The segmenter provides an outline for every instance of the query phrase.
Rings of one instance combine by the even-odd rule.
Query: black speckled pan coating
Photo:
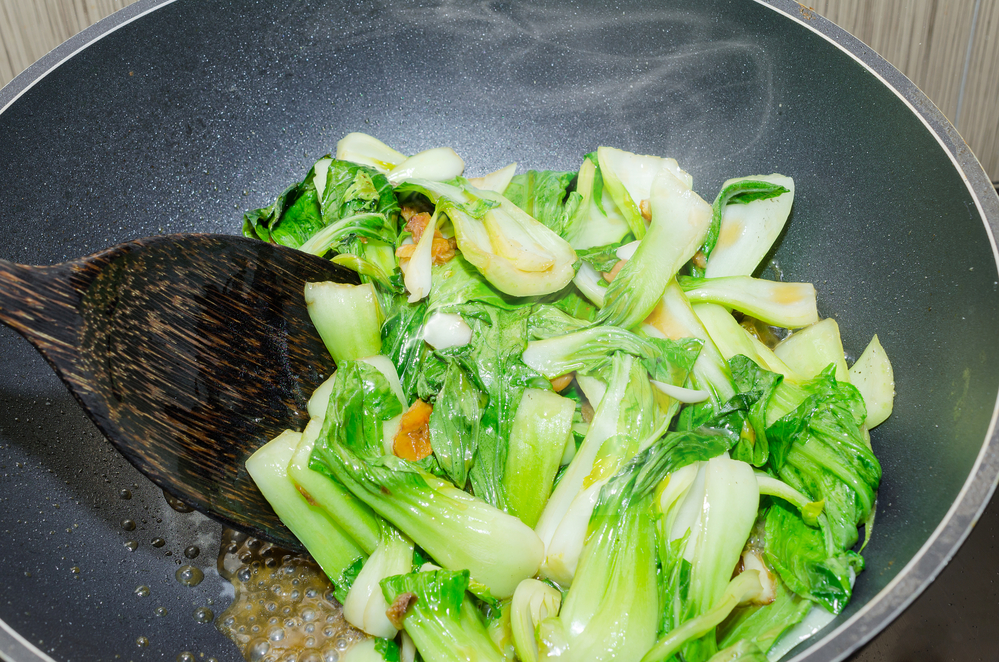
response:
[[[951,126],[914,86],[860,43],[794,2],[717,0],[694,2],[505,2],[457,3],[210,0],[140,1],[124,13],[82,35],[0,91],[0,208],[3,212],[1,258],[25,264],[60,263],[136,237],[186,231],[238,233],[243,209],[264,206],[348,131],[363,130],[408,153],[447,143],[463,155],[473,176],[519,160],[521,167],[575,169],[583,154],[602,144],[674,157],[694,176],[694,188],[709,200],[727,177],[778,171],[795,177],[794,213],[776,257],[788,279],[816,283],[821,313],[838,319],[848,351],[856,357],[876,332],[893,360],[897,381],[896,414],[871,435],[885,472],[877,523],[852,605],[799,659],[839,660],[884,627],[936,574],[976,520],[999,471],[992,430],[999,390],[999,288],[993,235],[999,226],[999,203],[979,166]],[[233,660],[236,652],[209,627],[194,624],[189,612],[211,599],[218,611],[227,601],[222,583],[212,575],[197,589],[181,588],[171,577],[181,550],[196,541],[204,550],[196,563],[211,567],[218,527],[196,514],[178,514],[103,440],[41,358],[12,331],[0,328],[0,535],[0,619],[56,660],[172,659],[183,650]],[[32,656],[0,628],[1,649],[20,660]],[[140,19],[110,31],[115,24],[157,6]],[[151,586],[148,599],[132,595],[138,584]],[[127,516],[139,525],[127,533],[117,523]],[[168,540],[162,549],[148,545],[155,535]],[[134,554],[121,545],[130,539],[140,543]]]

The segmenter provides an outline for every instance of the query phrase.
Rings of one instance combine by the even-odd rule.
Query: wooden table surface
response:
[[[864,41],[915,82],[954,124],[982,163],[992,180],[999,180],[999,0],[812,0],[813,10],[837,23]],[[65,39],[135,0],[0,0],[0,87]]]

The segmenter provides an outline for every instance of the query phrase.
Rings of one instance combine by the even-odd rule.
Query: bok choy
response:
[[[389,659],[517,661],[758,662],[786,651],[794,637],[784,635],[812,611],[830,618],[849,602],[873,523],[881,470],[869,431],[891,415],[895,380],[885,348],[875,336],[859,360],[849,367],[836,321],[820,318],[814,286],[755,278],[792,215],[794,181],[779,174],[732,178],[717,192],[704,192],[676,160],[602,146],[581,158],[577,170],[535,169],[517,174],[515,164],[466,180],[463,158],[439,145],[409,156],[366,134],[351,133],[268,207],[245,214],[244,234],[326,257],[356,273],[360,284],[310,283],[303,294],[311,317],[338,368],[308,401],[309,425],[268,442],[246,465],[261,491],[330,577],[347,620],[374,638]]]

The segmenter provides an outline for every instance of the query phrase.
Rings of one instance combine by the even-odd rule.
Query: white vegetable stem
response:
[[[389,620],[386,614],[389,606],[384,598],[379,582],[386,577],[410,572],[412,567],[414,548],[412,541],[398,533],[395,529],[385,526],[383,532],[382,539],[375,550],[366,561],[347,595],[343,605],[343,617],[352,625],[372,636],[391,639],[395,637],[398,631]]]
[[[331,282],[306,283],[304,294],[308,312],[313,323],[334,360],[338,363],[348,360],[355,360],[378,354],[381,350],[381,333],[382,313],[373,287],[370,283],[354,285]]]
[[[437,350],[467,345],[471,341],[472,331],[459,314],[445,313],[435,312],[424,325],[423,340]]]
[[[794,182],[790,177],[774,174],[730,179],[723,184],[722,190],[736,182],[746,180],[770,182],[787,188],[789,192],[773,198],[758,200],[745,204],[729,204],[723,208],[718,240],[709,259],[705,274],[709,278],[752,275],[778,238],[790,213],[794,196]]]

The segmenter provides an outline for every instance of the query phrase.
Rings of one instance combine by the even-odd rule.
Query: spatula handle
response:
[[[0,259],[0,321],[17,331],[28,340],[54,364],[58,363],[58,358],[75,354],[76,343],[81,321],[79,310],[80,292],[74,287],[72,263],[49,266],[25,266]]]

